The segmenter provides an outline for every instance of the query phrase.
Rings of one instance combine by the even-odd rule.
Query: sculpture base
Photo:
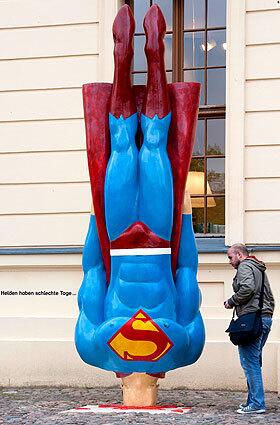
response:
[[[126,406],[135,406],[139,407],[148,406],[155,406],[157,401],[158,387],[157,382],[159,378],[148,375],[144,373],[134,373],[130,375],[122,378],[123,404]]]

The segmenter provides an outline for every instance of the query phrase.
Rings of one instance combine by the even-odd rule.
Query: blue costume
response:
[[[141,127],[143,135],[143,143],[139,152],[135,142],[135,138],[138,122],[136,113],[125,119],[109,115],[109,124],[111,139],[111,153],[106,172],[104,197],[105,201],[105,214],[107,231],[111,244],[111,271],[110,282],[106,282],[106,277],[97,230],[95,217],[91,216],[90,223],[83,254],[83,265],[84,277],[78,298],[80,313],[76,328],[75,339],[77,350],[85,362],[103,369],[125,373],[138,372],[159,373],[194,363],[199,357],[203,349],[205,337],[204,327],[199,310],[201,299],[196,277],[197,271],[197,252],[193,231],[191,214],[183,214],[178,260],[176,274],[172,275],[170,241],[173,222],[173,183],[171,167],[166,148],[168,132],[171,117],[170,113],[161,119],[156,114],[153,119],[141,114]],[[164,247],[119,246],[114,249],[114,242],[119,240],[134,223],[141,223],[152,235],[165,243]]]

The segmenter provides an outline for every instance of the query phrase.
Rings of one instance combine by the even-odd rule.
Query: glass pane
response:
[[[192,159],[191,162],[190,167],[190,171],[203,172],[204,172],[204,158],[200,158],[202,159]]]
[[[225,198],[223,197],[208,197],[207,200],[207,233],[218,234],[224,234],[225,232]]]
[[[226,0],[208,0],[208,27],[211,27],[226,26]]]
[[[204,104],[205,103],[204,88],[204,70],[187,70],[189,71],[184,71],[184,81],[187,82],[200,82],[202,86],[201,85],[200,104]]]
[[[224,155],[225,153],[225,120],[223,119],[208,119],[207,124],[207,155]]]
[[[146,85],[147,81],[147,74],[145,73],[141,73],[137,74],[133,74],[133,84],[138,85]]]
[[[143,33],[144,32],[143,27],[143,20],[147,10],[150,6],[150,1],[148,0],[134,0],[134,16],[136,23],[136,27],[135,32],[137,33],[141,32]]]
[[[207,72],[207,104],[212,105],[224,105],[225,103],[225,69],[209,69]]]
[[[207,194],[224,194],[225,190],[225,162],[224,158],[208,158],[207,161]],[[208,183],[209,185],[211,187],[208,187]]]
[[[208,31],[208,37],[207,44],[208,48],[207,57],[207,65],[210,66],[225,66],[226,64],[226,31],[224,30],[221,30],[217,31]]]
[[[145,53],[144,49],[145,45],[146,39],[144,35],[142,36],[135,36],[134,39],[134,70],[136,71],[145,70],[147,69],[147,65]],[[165,38],[165,67],[168,69],[172,69],[172,35],[166,35]]]
[[[204,199],[206,198],[200,197],[202,198],[195,197],[191,197],[192,208],[193,228],[195,233],[204,233]]]
[[[167,81],[168,83],[172,83],[172,71],[168,71],[170,72],[166,72]]]
[[[172,28],[172,16],[173,2],[169,0],[157,0],[153,1],[153,5],[155,2],[161,9],[165,18],[166,24],[166,28],[167,30],[171,30]]]
[[[189,33],[184,33],[184,68],[204,67],[205,49],[205,32],[193,32]]]
[[[205,188],[204,179],[204,172],[200,171],[189,171],[187,179],[187,183],[186,187],[188,192],[191,196],[198,196],[205,195],[204,186]]]
[[[172,35],[166,35],[164,40],[165,46],[165,68],[168,69],[172,69]]]
[[[142,70],[146,70],[147,68],[146,58],[144,50],[145,42],[146,39],[145,36],[135,36],[134,39],[134,68],[132,68],[136,71]]]
[[[205,0],[184,0],[184,28],[187,29],[193,29],[204,28],[205,26]]]
[[[196,132],[195,143],[193,151],[193,156],[203,156],[204,154],[204,139],[205,121],[203,120],[199,120],[197,124]]]

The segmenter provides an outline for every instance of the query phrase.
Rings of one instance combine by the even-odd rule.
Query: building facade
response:
[[[74,326],[78,314],[76,295],[82,278],[81,254],[89,219],[91,200],[86,154],[81,87],[85,82],[104,81],[111,82],[113,75],[113,44],[111,29],[116,12],[123,2],[115,0],[14,0],[0,3],[0,70],[0,215],[0,321],[0,385],[116,385],[114,373],[105,372],[83,364],[76,352],[73,341]],[[202,312],[206,327],[207,342],[200,360],[194,365],[168,373],[161,385],[166,387],[245,389],[245,385],[236,350],[224,332],[232,314],[223,308],[223,301],[231,295],[231,285],[234,272],[227,263],[226,246],[238,242],[246,243],[266,264],[276,302],[273,328],[264,353],[264,376],[266,389],[280,391],[280,265],[280,144],[279,133],[280,111],[280,38],[279,30],[280,4],[275,0],[228,0],[226,27],[226,109],[212,112],[215,119],[225,119],[225,153],[215,153],[216,157],[225,156],[225,189],[222,195],[225,203],[224,224],[219,220],[216,234],[207,230],[204,219],[204,236],[198,230],[199,266],[198,278],[203,297]],[[207,105],[199,111],[201,120],[208,118]],[[217,200],[212,188],[211,197],[205,188],[204,198]],[[180,79],[180,72],[173,69],[173,80]]]

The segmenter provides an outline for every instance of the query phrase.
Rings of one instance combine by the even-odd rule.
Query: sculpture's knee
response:
[[[165,142],[166,137],[162,137],[160,133],[157,128],[152,128],[147,132],[146,137],[144,135],[143,145],[149,150],[157,149],[158,148],[162,145],[166,145],[166,140]]]
[[[109,124],[111,140],[111,147],[112,151],[123,152],[127,151],[131,146],[136,148],[135,143],[135,136],[137,129],[138,122],[137,118],[137,114],[134,114],[125,120],[121,115],[119,119],[115,117],[111,114],[109,114]]]
[[[144,141],[143,142],[144,146],[150,150],[155,149],[161,147],[165,148],[167,144],[167,140],[168,132],[169,127],[171,118],[171,113],[170,113],[161,119],[156,115],[152,118],[148,117],[144,115],[141,115],[141,126],[144,137]]]

